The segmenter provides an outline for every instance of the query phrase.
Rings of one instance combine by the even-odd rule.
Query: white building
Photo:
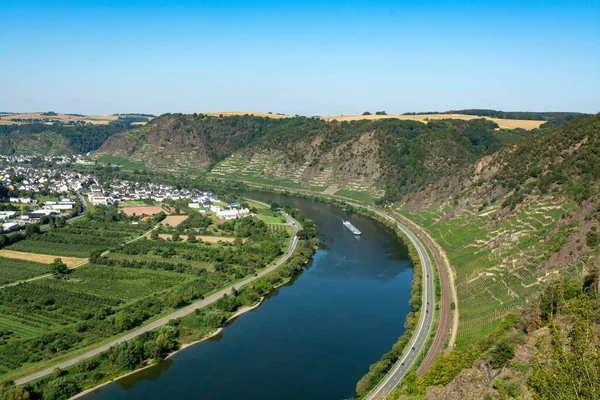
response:
[[[8,232],[18,227],[18,223],[14,222],[7,222],[9,223],[4,223],[2,224],[3,230],[4,232]]]

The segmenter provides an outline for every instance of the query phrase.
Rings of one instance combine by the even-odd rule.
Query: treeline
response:
[[[504,205],[513,207],[533,192],[544,194],[559,188],[579,202],[583,202],[598,193],[598,183],[600,179],[600,115],[595,115],[585,119],[581,119],[546,132],[540,133],[520,142],[516,148],[503,151],[499,154],[495,162],[503,168],[489,180],[492,185],[500,185],[512,193],[506,200]]]
[[[540,112],[502,111],[487,109],[464,109],[462,110],[453,110],[441,112],[412,112],[402,114],[404,115],[413,115],[436,114],[460,114],[487,117],[506,119],[535,120],[544,120],[548,121],[560,119],[582,117],[589,116],[590,114],[579,113],[575,112]]]
[[[73,126],[60,123],[55,123],[51,125],[40,123],[23,124],[19,125],[0,125],[0,148],[3,154],[13,154],[20,149],[21,143],[28,141],[34,135],[40,138],[51,133],[66,139],[72,154],[81,154],[96,150],[111,136],[119,132],[133,128],[132,122],[138,122],[139,117],[124,117],[104,125],[77,125]]]

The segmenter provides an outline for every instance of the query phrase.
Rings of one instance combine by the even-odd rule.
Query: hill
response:
[[[100,161],[116,163],[135,168],[147,168],[157,171],[199,173],[207,173],[212,177],[276,184],[286,187],[304,187],[371,201],[376,198],[396,199],[405,194],[421,188],[441,176],[446,176],[473,162],[478,158],[526,136],[528,132],[500,130],[496,124],[485,119],[461,120],[449,119],[432,121],[425,123],[397,119],[365,120],[342,122],[303,117],[269,118],[246,115],[219,118],[203,114],[168,114],[155,119],[143,127],[115,135],[105,142],[95,156]]]
[[[135,124],[139,122],[139,118],[125,117],[120,117],[106,124],[94,125],[84,123],[72,124],[65,124],[57,122],[51,124],[41,123],[16,123],[8,125],[0,125],[0,153],[4,155],[43,155],[54,156],[86,153],[98,149],[107,138],[119,132],[133,128]]]
[[[558,304],[559,308],[568,300],[578,301],[580,289],[572,289],[570,281],[595,274],[591,282],[597,286],[597,268],[600,251],[600,115],[594,115],[532,136],[480,159],[453,176],[443,178],[419,192],[412,193],[405,197],[398,211],[426,228],[447,253],[455,273],[460,315],[459,328],[455,349],[450,355],[441,358],[423,378],[415,381],[421,389],[434,384],[439,387],[427,391],[428,398],[447,398],[484,397],[487,393],[494,398],[499,397],[510,380],[516,398],[525,397],[532,388],[537,393],[547,393],[548,387],[533,386],[543,373],[532,360],[532,355],[540,359],[547,355],[534,343],[554,323],[563,325],[563,330],[570,330],[571,316],[556,320],[553,313],[544,311],[548,304]],[[522,353],[501,371],[489,366],[492,353],[506,339]],[[564,297],[544,303],[550,289]],[[512,313],[517,315],[507,327],[506,318]],[[533,336],[527,338],[517,332],[524,330]],[[600,347],[600,336],[596,334],[593,338]],[[596,303],[594,307],[598,310],[597,297],[590,294]],[[555,370],[555,377],[565,378]],[[551,384],[544,375],[545,385]],[[412,394],[419,392],[414,386]],[[543,331],[532,333],[545,326]]]

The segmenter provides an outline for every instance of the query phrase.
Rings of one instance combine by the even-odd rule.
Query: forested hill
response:
[[[66,155],[86,153],[97,149],[112,135],[132,128],[134,122],[140,122],[138,118],[121,118],[104,125],[94,125],[86,124],[70,125],[59,123],[50,124],[40,123],[35,123],[0,125],[0,154],[7,155]]]
[[[513,131],[499,130],[495,123],[484,119],[470,120],[440,120],[427,123],[394,119],[362,120],[347,122],[327,122],[317,118],[298,117],[279,119],[250,116],[230,116],[221,118],[199,114],[188,115],[170,114],[155,119],[143,127],[113,136],[97,152],[98,160],[159,171],[182,172],[208,172],[209,176],[256,182],[272,183],[287,187],[308,187],[312,190],[325,191],[368,199],[383,197],[396,200],[404,194],[417,190],[443,176],[447,176],[472,163],[479,158],[527,135],[523,130]]]
[[[439,359],[421,380],[411,377],[403,395],[421,395],[433,399],[462,398],[597,398],[600,373],[598,351],[600,344],[598,318],[592,318],[600,307],[597,285],[600,250],[600,115],[593,115],[531,136],[484,157],[454,175],[444,177],[420,191],[407,195],[396,210],[423,226],[445,250],[454,271],[460,317],[454,352]],[[576,346],[578,332],[585,333],[582,347]],[[561,311],[572,316],[557,316]]]

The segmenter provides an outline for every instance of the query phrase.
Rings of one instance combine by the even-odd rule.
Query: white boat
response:
[[[343,225],[347,228],[355,235],[361,235],[361,231],[356,228],[350,221],[343,221]]]

